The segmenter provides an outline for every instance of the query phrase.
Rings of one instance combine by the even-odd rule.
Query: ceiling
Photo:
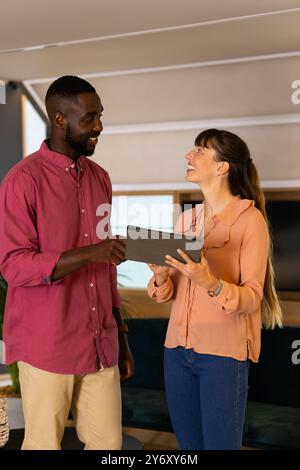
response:
[[[88,0],[82,2],[71,0],[53,0],[49,2],[39,2],[35,0],[17,0],[1,4],[0,30],[0,79],[9,80],[48,80],[67,73],[87,75],[153,67],[160,67],[252,56],[298,51],[300,42],[300,0],[253,0],[249,1],[231,0],[164,0]]]
[[[171,27],[201,22],[288,9],[300,7],[300,2],[295,0],[251,0],[246,1],[236,0],[187,0],[153,0],[149,1],[145,0],[87,0],[83,2],[71,0],[54,0],[48,2],[33,0],[16,0],[12,2],[2,1],[0,23],[0,50],[12,49],[61,42],[128,33],[160,28]]]
[[[291,102],[291,84],[300,69],[300,57],[291,57],[283,60],[279,59],[205,67],[185,68],[177,70],[94,78],[89,80],[99,93],[105,109],[103,122],[107,131],[107,126],[128,125],[135,123],[148,123],[192,120],[234,117],[286,114],[298,112],[298,107]],[[42,101],[50,83],[36,83],[33,88]]]
[[[267,180],[300,178],[299,132],[300,111],[291,100],[291,84],[300,76],[300,0],[84,0],[53,0],[49,2],[34,0],[2,1],[0,23],[0,80],[22,81],[42,111],[45,93],[50,83],[59,76],[66,74],[80,75],[88,79],[98,91],[104,104],[104,134],[93,158],[108,170],[115,184],[132,184],[134,166],[134,181],[144,183],[181,181],[184,168],[184,153],[192,143],[197,129],[220,126],[239,132],[249,144],[262,177]],[[122,171],[120,171],[120,155],[122,159]],[[161,169],[158,175],[157,164]]]

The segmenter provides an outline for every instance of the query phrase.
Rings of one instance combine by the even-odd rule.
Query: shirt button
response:
[[[85,232],[84,237],[86,237],[87,239],[88,235],[87,232],[86,234]]]
[[[96,329],[95,334],[98,334],[98,330],[97,331]]]
[[[75,166],[75,164],[71,164],[71,168],[74,168]]]
[[[97,309],[94,307],[92,307],[92,310],[95,311]]]
[[[81,209],[81,212],[84,213],[85,213],[85,209]]]
[[[69,168],[65,168],[65,171],[68,172],[69,170]]]
[[[90,287],[93,287],[95,285],[92,283],[90,283]]]

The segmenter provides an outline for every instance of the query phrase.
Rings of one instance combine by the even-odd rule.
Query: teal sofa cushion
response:
[[[296,449],[300,449],[300,409],[296,408],[256,402],[248,401],[246,415],[244,430],[244,437],[243,442],[248,446],[269,449],[284,449],[289,450]]]
[[[123,425],[132,427],[164,431],[169,432],[173,432],[172,426],[170,421],[164,390],[143,389],[122,387],[122,411]]]

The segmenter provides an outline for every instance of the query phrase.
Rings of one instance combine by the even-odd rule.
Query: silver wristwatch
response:
[[[208,290],[207,292],[209,296],[214,297],[218,296],[220,293],[222,289],[223,285],[223,284],[220,279],[218,280],[219,282],[215,290]]]

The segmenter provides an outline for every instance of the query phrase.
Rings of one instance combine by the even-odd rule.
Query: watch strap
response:
[[[218,280],[219,282],[215,290],[208,290],[207,292],[209,296],[214,297],[219,295],[222,289],[223,285],[223,284],[220,279]]]

